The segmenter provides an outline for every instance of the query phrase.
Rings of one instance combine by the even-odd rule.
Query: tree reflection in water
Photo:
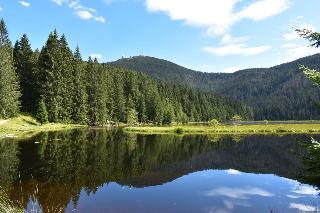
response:
[[[38,201],[43,212],[50,212],[63,211],[71,201],[76,207],[79,200],[80,192],[85,191],[88,195],[93,194],[102,186],[113,182],[132,187],[144,187],[157,185],[169,182],[186,174],[207,169],[235,169],[243,172],[273,174],[292,179],[298,179],[303,169],[303,165],[300,159],[306,151],[299,143],[309,140],[310,136],[306,135],[293,135],[281,136],[269,135],[237,136],[212,136],[198,135],[186,136],[164,135],[142,135],[126,134],[119,130],[110,131],[106,130],[77,130],[64,132],[42,133],[32,138],[20,141],[4,140],[0,141],[0,186],[4,188],[13,202],[26,208],[31,198]],[[308,182],[313,180],[301,179]],[[320,161],[317,157],[318,167]]]

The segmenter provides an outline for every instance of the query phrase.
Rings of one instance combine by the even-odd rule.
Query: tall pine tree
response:
[[[87,104],[87,94],[85,80],[85,65],[83,61],[82,60],[80,50],[78,46],[74,54],[73,67],[73,90],[72,115],[72,119],[74,123],[82,124],[86,124],[87,122],[88,105]]]
[[[35,82],[36,84],[35,69],[36,65],[35,56],[30,46],[28,38],[26,34],[24,34],[21,39],[21,40],[16,42],[15,44],[13,53],[15,65],[16,70],[19,77],[22,95],[21,100],[22,111],[27,112],[33,112],[36,106],[35,104],[37,101],[37,94],[36,87]]]
[[[68,46],[68,44],[65,35],[62,35],[59,41],[59,47],[58,52],[59,52],[57,60],[58,66],[59,71],[58,71],[60,79],[58,79],[60,88],[58,97],[61,98],[59,104],[61,104],[59,107],[59,112],[58,121],[61,122],[66,123],[70,123],[72,120],[73,95],[73,75],[74,71],[73,66],[73,55],[71,50]]]
[[[0,22],[0,118],[9,118],[15,116],[19,111],[20,104],[19,99],[21,95],[17,76],[15,70],[14,65],[12,48],[11,43],[9,39],[8,34],[4,20],[2,19]]]
[[[38,81],[37,88],[43,98],[45,103],[47,107],[48,114],[48,118],[49,122],[59,122],[59,113],[63,110],[62,101],[63,97],[61,92],[62,84],[61,78],[62,78],[59,66],[58,58],[59,54],[59,43],[58,36],[56,31],[49,34],[49,36],[47,41],[45,45],[42,49],[39,56],[38,63]]]

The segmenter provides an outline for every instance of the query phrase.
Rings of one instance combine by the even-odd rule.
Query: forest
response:
[[[240,101],[248,106],[252,109],[254,120],[299,120],[320,119],[320,115],[317,109],[317,103],[320,98],[319,88],[309,81],[299,66],[304,65],[316,70],[320,70],[320,54],[316,54],[288,63],[283,64],[269,68],[259,68],[242,70],[234,73],[206,73],[194,71],[165,60],[145,56],[141,56],[126,58],[110,63],[113,66],[126,68],[144,73],[153,78],[175,84],[185,85],[205,91],[210,91]]]
[[[228,120],[236,115],[249,119],[252,113],[248,107],[241,103],[209,91],[204,92],[187,86],[161,82],[153,79],[142,73],[131,71],[125,68],[117,68],[107,64],[99,63],[97,59],[89,57],[87,61],[82,59],[79,47],[72,51],[69,46],[65,35],[59,36],[56,30],[50,33],[45,44],[41,49],[32,50],[27,34],[25,34],[12,46],[4,20],[0,21],[0,118],[11,118],[22,112],[34,115],[42,123],[50,122],[84,124],[95,126],[101,126],[115,122],[121,122],[131,124],[141,123],[168,124],[174,122],[185,123],[189,121],[207,121],[213,118],[223,121]]]

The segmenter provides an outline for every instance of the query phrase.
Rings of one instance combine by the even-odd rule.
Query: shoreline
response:
[[[230,125],[208,126],[201,125],[195,126],[182,125],[164,126],[150,126],[138,127],[132,126],[123,128],[124,131],[129,133],[150,134],[311,134],[320,133],[320,124],[316,123],[312,123],[308,124],[271,124],[249,125]]]
[[[0,120],[0,121],[4,121],[0,123],[0,139],[13,138],[17,138],[30,137],[38,133],[44,132],[57,131],[69,130],[81,128],[85,128],[88,127],[85,125],[73,124],[51,123],[40,125],[33,117],[25,115],[20,115],[20,116],[7,120]]]

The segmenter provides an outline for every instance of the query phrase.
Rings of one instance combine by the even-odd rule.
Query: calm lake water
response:
[[[265,136],[261,135],[247,136],[207,136],[203,135],[185,136],[161,135],[142,135],[126,134],[120,131],[94,130],[77,130],[66,132],[44,133],[32,138],[19,141],[8,139],[0,141],[0,197],[9,199],[13,206],[25,208],[29,213],[36,209],[45,212],[75,212],[148,213],[152,212],[179,213],[188,213],[215,212],[219,213],[236,212],[319,212],[320,202],[319,191],[308,183],[303,176],[306,165],[302,158],[306,151],[303,144],[310,142],[310,135]],[[312,135],[317,140],[320,136]]]

